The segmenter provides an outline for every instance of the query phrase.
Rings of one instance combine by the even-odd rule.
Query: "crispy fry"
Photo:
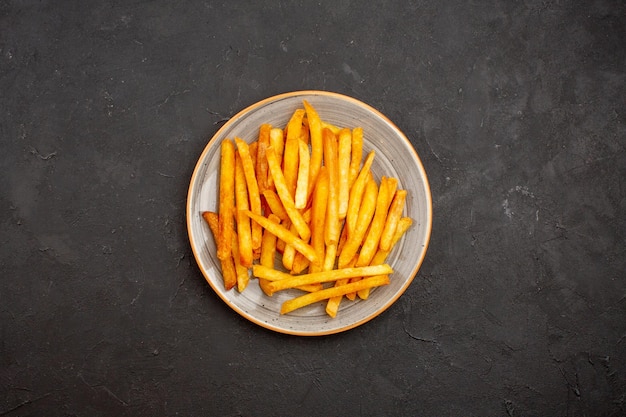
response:
[[[235,138],[235,140],[239,154],[241,158],[247,186],[250,208],[253,213],[260,215],[262,214],[262,209],[258,185],[256,177],[255,167],[252,160],[248,144],[243,140],[239,138]],[[252,224],[251,226],[252,240],[252,248],[255,249],[259,248],[261,244],[262,234],[262,230],[258,225]]]
[[[220,177],[219,184],[219,193],[220,197],[219,204],[219,232],[217,236],[217,255],[219,259],[223,260],[231,256],[231,247],[232,235],[234,227],[234,220],[235,198],[234,194],[235,164],[235,150],[233,142],[229,139],[225,139],[221,145]]]
[[[373,217],[375,211],[378,192],[378,188],[374,180],[370,179],[363,194],[362,204],[360,208],[356,226],[353,233],[348,233],[347,240],[343,247],[342,251],[339,256],[338,265],[341,268],[349,263],[357,252],[358,249],[361,244]]]
[[[296,186],[297,184],[299,153],[299,141],[302,125],[302,120],[305,114],[304,109],[296,109],[288,123],[287,128],[287,137],[285,141],[285,144],[283,160],[283,171],[286,184],[292,199],[295,197]]]
[[[268,188],[262,193],[268,206],[272,213],[279,217],[282,221],[289,219],[287,212],[286,212],[280,199],[276,192]]]
[[[295,247],[296,250],[301,253],[314,264],[320,262],[318,259],[314,249],[303,240],[291,232],[283,226],[270,221],[265,217],[255,214],[248,210],[249,211],[244,211],[251,219],[258,223],[264,228],[275,234],[278,238]]]
[[[373,277],[367,278],[360,281],[342,286],[334,287],[315,292],[310,293],[284,302],[281,308],[281,314],[286,314],[295,310],[311,304],[320,301],[333,297],[340,296],[349,292],[355,292],[367,288],[371,288],[389,284],[389,277],[386,275],[379,275]]]
[[[298,209],[305,209],[308,199],[308,186],[310,166],[310,157],[308,145],[302,139],[298,140],[299,150],[299,164],[295,196],[295,207]]]
[[[336,135],[338,135],[341,129],[341,128],[338,127],[330,123],[326,122],[322,120],[321,123],[322,130],[323,129],[329,129]]]
[[[329,191],[327,207],[325,230],[325,241],[327,245],[337,244],[340,233],[340,227],[338,207],[339,203],[339,183],[337,139],[335,135],[328,129],[323,129],[323,135],[324,157],[324,163],[328,170],[329,182]]]
[[[339,132],[338,147],[338,199],[339,197],[338,206],[339,219],[342,220],[346,217],[348,206],[350,182],[350,170],[352,139],[352,135],[349,129],[345,128]]]
[[[276,158],[274,150],[271,146],[266,150],[266,154],[271,175],[272,175],[276,189],[284,208],[288,215],[291,221],[295,226],[300,237],[305,241],[309,240],[310,234],[310,229],[308,225],[304,220],[301,213],[296,207],[287,185],[284,177]]]
[[[407,190],[397,190],[390,207],[386,222],[381,235],[379,245],[382,250],[390,250],[393,237],[399,220],[402,216],[402,212],[405,204],[407,194]]]
[[[304,285],[328,282],[332,282],[344,278],[351,278],[357,276],[363,276],[386,275],[393,273],[393,269],[389,265],[383,264],[384,265],[369,266],[358,268],[347,268],[293,276],[289,274],[274,270],[270,275],[265,267],[258,265],[253,265],[253,272],[255,276],[273,281],[268,285],[268,289],[272,294],[279,291]]]
[[[370,151],[354,183],[351,188],[349,197],[348,210],[346,217],[346,225],[348,228],[348,237],[353,232],[356,226],[360,205],[361,207],[361,201],[365,187],[371,174],[370,169],[375,155],[374,151]]]
[[[247,268],[252,267],[253,255],[250,219],[240,211],[249,209],[248,194],[244,172],[240,155],[236,152],[235,157],[235,181],[236,223],[238,239],[238,246],[239,262]]]
[[[349,185],[351,188],[358,175],[361,168],[362,153],[363,151],[363,130],[361,127],[353,128],[352,135],[351,154],[351,158],[349,170]]]
[[[325,253],[325,241],[324,237],[325,229],[325,221],[327,205],[329,182],[328,173],[326,167],[322,166],[317,177],[316,185],[313,191],[311,217],[311,235],[310,242],[316,253],[319,259],[324,259]],[[316,266],[311,266],[311,272],[319,272],[321,269],[321,264]]]
[[[236,232],[234,232],[232,238],[232,257],[234,261],[235,268],[236,274],[237,288],[240,293],[247,287],[249,280],[248,268],[239,262],[240,256],[238,244],[238,237]]]
[[[221,268],[225,289],[228,290],[232,289],[237,283],[237,278],[233,259],[232,255],[223,260],[219,260],[221,264]],[[202,213],[203,219],[207,222],[216,242],[219,234],[219,215],[214,212],[209,212],[207,211]]]
[[[309,126],[311,151],[309,177],[309,194],[311,194],[312,190],[315,185],[320,168],[322,165],[323,151],[322,127],[320,118],[316,110],[304,99],[303,104],[305,108],[307,118]]]
[[[295,257],[296,253],[295,247],[287,243],[283,251],[282,259],[282,263],[285,269],[292,270]],[[292,222],[289,231],[295,235],[297,235],[297,230]]]
[[[268,169],[266,156],[265,154],[266,150],[270,145],[270,133],[272,126],[266,123],[261,125],[259,132],[256,163],[256,175],[260,194],[263,194],[264,190],[269,187],[268,180]]]
[[[262,241],[261,249],[261,253],[259,261],[260,264],[267,267],[274,267],[276,248],[276,242],[277,240],[276,235],[272,234],[269,230],[264,230]],[[264,279],[259,279],[259,286],[267,295],[266,288],[268,281]],[[273,222],[279,224],[280,220],[277,216],[273,214],[269,214],[268,220]]]
[[[279,166],[282,166],[282,162],[284,149],[284,134],[283,130],[279,128],[273,127],[270,131],[270,144],[275,150]],[[274,188],[273,179],[269,171],[267,181],[269,190]]]

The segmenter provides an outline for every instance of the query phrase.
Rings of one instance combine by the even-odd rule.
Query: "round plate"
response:
[[[340,332],[356,327],[374,318],[394,303],[411,283],[425,256],[432,228],[432,205],[429,185],[422,163],[408,139],[390,120],[373,108],[355,99],[340,94],[320,91],[299,91],[271,97],[246,108],[230,119],[212,138],[200,156],[191,179],[186,209],[188,232],[193,253],[201,271],[212,288],[231,308],[254,323],[277,332],[299,335],[322,335]],[[220,155],[220,144],[223,139],[239,137],[250,143],[257,139],[260,125],[265,122],[284,129],[295,108],[303,108],[302,101],[307,100],[318,112],[322,120],[340,127],[363,127],[363,155],[374,149],[376,153],[371,170],[378,183],[383,175],[398,178],[398,189],[408,190],[404,214],[414,220],[413,224],[386,260],[394,269],[389,285],[373,289],[367,300],[343,301],[335,319],[325,314],[325,304],[320,302],[285,315],[279,314],[281,303],[301,293],[297,290],[282,291],[269,297],[264,294],[254,278],[241,294],[235,289],[225,291],[216,252],[216,246],[210,231],[201,216],[201,211],[217,211]]]

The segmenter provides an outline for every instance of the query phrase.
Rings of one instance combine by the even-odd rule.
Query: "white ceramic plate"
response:
[[[432,204],[428,180],[420,159],[406,136],[389,120],[375,109],[353,98],[338,94],[320,91],[299,91],[271,97],[246,108],[233,117],[213,136],[200,156],[191,179],[186,210],[189,238],[195,258],[204,276],[217,295],[234,310],[254,323],[278,332],[299,335],[322,335],[340,332],[359,326],[383,312],[397,300],[411,283],[425,256],[432,228]],[[241,294],[235,289],[225,291],[212,235],[201,216],[202,211],[217,211],[220,146],[222,139],[239,137],[250,143],[257,139],[260,124],[267,123],[283,128],[296,108],[302,107],[302,100],[307,100],[318,112],[322,120],[340,127],[354,128],[359,126],[363,128],[363,156],[373,149],[377,152],[371,169],[377,181],[384,175],[399,178],[398,188],[409,190],[404,213],[415,222],[386,260],[395,270],[389,285],[373,289],[367,300],[343,301],[336,318],[330,318],[324,311],[324,302],[309,306],[285,315],[279,314],[281,303],[301,293],[296,290],[282,291],[269,298],[264,294],[254,278]]]

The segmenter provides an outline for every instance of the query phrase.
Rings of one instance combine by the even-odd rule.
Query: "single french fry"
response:
[[[289,219],[288,215],[284,208],[279,196],[276,192],[268,188],[263,193],[265,200],[271,212],[277,216],[283,221]]]
[[[242,210],[249,210],[249,205],[248,194],[245,176],[240,155],[236,152],[235,157],[235,184],[236,224],[238,239],[238,246],[239,262],[247,268],[252,267],[253,255],[252,240],[250,219],[242,213]]]
[[[407,195],[407,190],[397,190],[391,204],[384,228],[381,235],[379,245],[382,250],[389,250],[391,247],[391,243],[399,220],[402,216],[402,211],[403,211]]]
[[[361,207],[361,201],[365,187],[371,174],[370,169],[375,155],[375,151],[370,151],[354,183],[351,188],[350,192],[347,215],[346,216],[346,225],[348,228],[348,236],[353,233],[356,226],[360,205]]]
[[[346,217],[348,207],[350,183],[350,170],[352,139],[351,131],[345,128],[340,131],[338,139],[338,209],[339,219],[342,220]]]
[[[268,230],[264,230],[262,241],[261,249],[261,253],[259,261],[260,264],[267,267],[274,267],[275,258],[277,237]],[[268,281],[264,279],[259,279],[259,286],[267,295],[266,288]],[[273,214],[269,214],[268,220],[273,222],[279,224],[280,220],[277,216]]]
[[[308,188],[310,165],[310,157],[308,145],[302,139],[298,140],[299,150],[299,164],[295,195],[295,207],[298,209],[305,209],[308,199]]]
[[[340,227],[338,206],[339,202],[339,183],[337,138],[333,132],[327,128],[322,131],[323,136],[324,158],[324,165],[327,167],[329,179],[329,191],[325,224],[325,241],[327,245],[337,244],[340,233]]]
[[[267,274],[266,268],[260,265],[255,264],[253,267],[253,272],[255,276],[272,280],[268,285],[268,289],[272,294],[279,291],[304,285],[320,283],[331,282],[344,278],[351,278],[357,276],[363,276],[386,275],[393,273],[393,269],[389,265],[383,264],[384,265],[369,266],[358,268],[348,268],[298,275],[292,275],[274,270],[271,276]],[[282,277],[277,279],[275,277]]]
[[[286,242],[278,237],[276,245],[277,245],[277,251],[282,255],[284,252],[286,246]],[[290,230],[291,228],[291,222],[287,217],[287,220],[285,220],[280,223],[285,229]]]
[[[408,217],[404,217],[399,220],[392,242],[390,250],[383,250],[379,248],[372,260],[370,264],[375,265],[384,264],[389,254],[393,248],[411,226],[414,220]],[[357,292],[360,299],[367,299],[369,295],[369,289],[364,289]]]
[[[269,146],[272,146],[275,150],[275,151],[279,165],[282,166],[282,161],[284,149],[284,133],[281,128],[273,127],[270,131],[270,142]],[[273,179],[270,173],[268,172],[267,184],[269,189],[274,189]]]
[[[259,132],[256,163],[256,175],[259,191],[262,195],[266,188],[269,188],[268,179],[268,169],[266,155],[265,156],[266,150],[270,145],[270,132],[272,128],[270,124],[265,123],[261,125]]]
[[[356,254],[361,244],[373,217],[375,211],[378,192],[378,188],[374,180],[370,179],[367,184],[363,195],[362,204],[360,208],[356,226],[353,233],[348,233],[347,240],[343,247],[342,251],[339,256],[338,263],[339,269],[348,264]]]
[[[309,194],[311,194],[312,190],[316,183],[322,163],[323,155],[323,144],[321,120],[316,110],[305,100],[303,102],[309,126],[311,151],[309,177]]]
[[[361,127],[353,128],[352,134],[351,153],[351,158],[349,170],[349,185],[351,188],[358,175],[361,168],[361,164],[363,148],[363,130]]]
[[[250,209],[253,213],[260,215],[262,214],[262,209],[261,202],[254,164],[251,157],[249,145],[243,140],[239,138],[235,138],[235,140],[242,163],[248,190]],[[252,240],[252,248],[255,249],[259,248],[261,244],[262,234],[262,230],[258,225],[252,224],[251,226]]]
[[[235,150],[233,142],[229,139],[225,139],[221,145],[220,175],[219,184],[219,194],[220,198],[218,211],[219,217],[219,232],[217,236],[217,256],[221,261],[231,256],[231,247],[232,235],[234,228],[234,221],[235,199],[234,191],[235,169]]]
[[[220,261],[224,285],[226,290],[232,289],[237,284],[237,276],[232,255]],[[219,215],[214,212],[209,212],[207,211],[202,213],[203,219],[207,222],[216,242],[219,234]]]
[[[281,314],[286,314],[295,310],[314,303],[320,301],[333,297],[342,295],[351,292],[355,292],[367,288],[377,287],[389,284],[389,277],[386,275],[380,275],[364,279],[358,282],[349,284],[343,286],[333,287],[319,291],[310,293],[284,302],[281,307]]]
[[[326,246],[326,250],[322,268],[323,271],[329,271],[334,269],[336,264],[336,256],[338,249],[338,244],[331,244]]]
[[[255,180],[256,178],[256,167],[257,163],[258,145],[258,141],[254,141],[248,145],[249,149],[250,156],[254,170],[255,174]],[[257,181],[257,188],[258,186],[258,179]]]
[[[234,232],[232,238],[232,257],[234,261],[235,268],[236,274],[237,288],[240,293],[247,287],[249,280],[248,268],[241,264],[239,260],[240,256],[238,244],[238,237],[236,232]]]
[[[310,244],[314,249],[319,259],[324,259],[325,253],[325,240],[324,236],[325,230],[325,221],[329,188],[329,181],[327,168],[323,165],[320,169],[315,186],[313,190],[310,228],[311,232]],[[311,265],[311,272],[319,272],[323,265]]]
[[[291,274],[301,274],[310,265],[310,261],[303,255],[299,252],[295,253],[293,264],[292,262]]]
[[[308,225],[304,220],[301,213],[296,207],[287,185],[284,177],[277,160],[274,149],[270,146],[266,151],[266,154],[271,175],[272,175],[278,196],[279,196],[285,210],[291,221],[295,226],[300,237],[306,242],[310,237],[310,229]]]
[[[282,263],[285,269],[290,270],[292,269],[296,253],[295,247],[289,244],[286,244],[282,256]],[[297,234],[297,230],[292,222],[289,231],[295,235]]]
[[[283,226],[275,223],[262,216],[256,214],[249,211],[244,211],[251,219],[258,223],[264,228],[268,230],[286,243],[294,246],[297,251],[301,253],[314,264],[320,262],[318,259],[314,249],[307,243],[296,235],[292,233]]]
[[[305,113],[304,109],[296,109],[288,123],[287,128],[287,137],[285,141],[285,145],[283,159],[283,171],[286,184],[292,199],[295,197],[296,186],[297,184],[299,153],[299,139],[302,126],[302,120]]]

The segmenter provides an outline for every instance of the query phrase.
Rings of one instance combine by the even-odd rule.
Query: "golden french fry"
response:
[[[375,181],[370,178],[363,194],[362,204],[360,208],[356,226],[353,233],[348,233],[347,240],[339,256],[338,265],[341,268],[349,263],[356,254],[361,244],[373,217],[375,211],[378,192],[378,188]]]
[[[302,139],[298,140],[299,150],[299,164],[295,195],[295,207],[298,209],[303,209],[306,207],[308,199],[308,186],[310,166],[310,157],[308,145]]]
[[[379,245],[382,250],[390,250],[393,237],[399,220],[402,216],[402,212],[405,204],[407,194],[407,190],[397,190],[393,198],[381,236]]]
[[[388,210],[393,194],[389,193],[390,183],[388,177],[382,177],[380,185],[376,205],[375,212],[369,228],[361,247],[356,264],[356,266],[362,266],[369,265],[378,248],[379,242],[387,216]]]
[[[279,196],[276,193],[276,192],[268,188],[263,193],[265,200],[271,212],[277,216],[283,221],[289,219],[288,215],[284,208]]]
[[[309,194],[311,194],[312,190],[316,183],[320,168],[322,165],[323,151],[322,127],[320,118],[316,110],[305,100],[303,102],[309,126],[311,151],[309,177]]]
[[[320,262],[318,259],[314,249],[303,240],[291,232],[283,226],[275,223],[262,216],[255,214],[248,210],[249,211],[244,211],[251,219],[258,223],[264,228],[268,230],[286,243],[295,247],[296,250],[301,253],[314,264]]]
[[[235,150],[233,142],[229,139],[225,139],[221,145],[220,177],[219,184],[219,193],[220,197],[219,206],[219,232],[217,236],[217,255],[219,259],[224,260],[231,255],[231,247],[232,235],[234,227],[234,219],[235,201],[234,190],[235,168]]]
[[[391,249],[386,251],[379,248],[371,262],[371,265],[375,265],[384,264],[388,255],[396,244],[410,227],[413,222],[411,218],[407,217],[404,217],[399,220],[394,236],[392,240]],[[368,289],[365,289],[357,291],[358,297],[364,300],[368,298],[370,290]]]
[[[221,264],[221,268],[225,289],[228,290],[232,289],[237,283],[237,277],[234,262],[231,254],[230,256],[223,260],[219,260]],[[216,242],[219,234],[219,215],[214,212],[203,212],[202,215],[203,219],[207,222]]]
[[[289,244],[286,244],[282,256],[282,263],[285,269],[290,270],[292,269],[296,253],[295,247]],[[297,234],[297,230],[292,222],[289,231],[295,235]]]
[[[270,131],[270,144],[274,149],[276,153],[277,159],[280,166],[282,166],[282,161],[284,149],[284,134],[283,130],[279,128],[273,127]],[[269,189],[273,189],[274,187],[273,179],[270,173],[268,172],[267,184]]]
[[[337,244],[340,233],[340,227],[338,206],[339,204],[339,183],[337,138],[333,132],[328,129],[324,129],[322,133],[323,135],[324,163],[328,170],[329,182],[329,191],[325,224],[325,241],[327,245]]]
[[[297,184],[299,147],[298,143],[302,126],[302,120],[305,114],[304,109],[296,109],[288,123],[287,128],[287,137],[285,141],[285,145],[283,159],[283,171],[286,184],[292,199],[295,197],[296,186]]]
[[[325,271],[329,271],[334,269],[336,265],[336,256],[338,249],[338,244],[331,244],[326,246],[326,251],[323,263],[322,270]]]
[[[311,235],[310,242],[316,253],[319,259],[324,259],[325,253],[325,241],[324,237],[325,229],[325,221],[329,188],[329,180],[326,166],[322,166],[317,177],[316,185],[313,191],[311,215],[311,225],[310,223]],[[321,265],[312,265],[309,272],[319,272],[321,269]]]
[[[245,176],[240,155],[236,152],[235,159],[235,182],[236,224],[238,239],[238,244],[239,262],[247,268],[252,267],[253,255],[252,240],[250,219],[242,213],[242,210],[249,210],[248,194]]]
[[[371,288],[389,284],[389,277],[386,275],[380,275],[364,279],[358,282],[352,283],[342,286],[334,287],[314,292],[289,300],[285,301],[281,307],[281,314],[286,314],[295,310],[314,303],[320,301],[333,297],[340,296],[349,292],[356,292],[366,288]]]
[[[278,237],[276,245],[277,245],[277,251],[282,255],[284,252],[286,246],[286,242]],[[280,223],[285,229],[290,230],[291,228],[291,222],[288,218],[287,220],[285,220]]]
[[[265,156],[266,150],[270,145],[270,133],[272,126],[266,123],[261,125],[259,132],[256,163],[255,167],[256,169],[256,175],[259,191],[263,195],[264,190],[269,187],[268,180],[268,169],[266,155]]]
[[[255,276],[273,281],[268,284],[268,289],[272,294],[279,291],[304,285],[331,282],[341,279],[362,276],[387,275],[393,273],[393,269],[389,265],[383,264],[384,265],[369,266],[357,268],[348,268],[298,275],[292,275],[278,271],[272,272],[272,275],[268,275],[265,267],[258,265],[253,265],[253,272]]]
[[[345,128],[340,131],[338,141],[338,207],[339,219],[342,220],[346,217],[348,207],[350,183],[350,169],[352,140],[352,136],[350,130]]]
[[[255,180],[256,178],[256,167],[257,163],[258,145],[258,141],[254,141],[248,145],[249,149],[250,156],[252,163],[253,169],[255,173]],[[257,181],[257,188],[258,186],[258,179]]]
[[[351,188],[358,175],[361,168],[362,153],[363,151],[363,130],[361,127],[353,128],[352,135],[351,154],[351,158],[349,170],[349,185]]]
[[[354,183],[351,187],[346,218],[346,225],[348,228],[347,233],[349,237],[353,232],[356,226],[360,205],[361,207],[361,201],[365,187],[371,175],[370,169],[375,155],[375,151],[370,151]]]
[[[247,186],[250,208],[253,213],[260,215],[262,214],[262,209],[260,195],[256,176],[255,167],[251,157],[249,145],[243,140],[239,138],[235,138],[235,140],[239,154],[241,158]],[[255,249],[260,248],[262,236],[262,230],[258,225],[252,224],[251,226],[252,240],[252,248]]]
[[[296,252],[295,255],[294,260],[292,264],[291,273],[294,274],[301,274],[306,268],[310,266],[310,262],[304,255],[299,252]]]
[[[289,218],[296,228],[300,237],[306,242],[310,236],[310,229],[308,225],[304,220],[301,213],[296,207],[287,185],[284,177],[277,160],[274,149],[270,146],[266,151],[266,154],[270,171],[273,178],[277,193]]]
[[[277,237],[268,230],[264,230],[263,236],[262,238],[261,253],[259,261],[260,264],[267,267],[274,267],[276,248]],[[268,295],[266,291],[266,286],[268,281],[264,279],[259,279],[259,285],[262,290]],[[268,220],[277,224],[281,221],[277,216],[273,214],[269,214]]]
[[[232,252],[232,257],[234,261],[235,268],[236,274],[237,288],[240,293],[247,287],[249,280],[248,268],[239,262],[240,256],[238,244],[238,237],[236,232],[234,232],[232,238],[232,244],[231,248]]]

